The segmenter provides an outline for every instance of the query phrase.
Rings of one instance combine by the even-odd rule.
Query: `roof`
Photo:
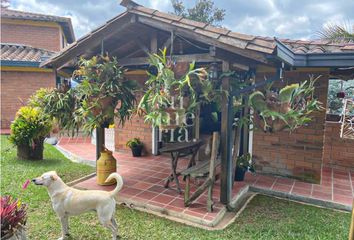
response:
[[[104,32],[111,28],[116,24],[119,26],[120,21],[129,16],[136,17],[130,22],[137,22],[166,31],[173,31],[193,37],[204,43],[218,47],[237,54],[253,55],[257,61],[268,55],[276,56],[280,41],[291,54],[300,55],[328,54],[337,53],[343,54],[348,53],[354,53],[354,44],[336,44],[317,40],[311,41],[280,39],[245,34],[234,32],[228,29],[220,27],[216,27],[209,24],[196,21],[172,14],[162,12],[142,6],[130,0],[122,0],[121,5],[127,7],[126,11],[108,21],[103,25],[99,27],[65,48],[60,52],[54,56],[47,62],[43,63],[43,67],[58,61],[61,61],[72,53],[79,54],[78,48],[87,42],[98,36],[108,34]],[[330,61],[327,61],[326,64],[331,63]],[[327,60],[332,60],[329,57]]]
[[[30,46],[15,44],[5,44],[1,43],[1,65],[14,66],[14,65],[19,66],[19,65],[24,66],[39,66],[39,63],[54,54],[54,52],[38,48],[35,48]]]
[[[127,11],[136,14],[154,19],[187,29],[194,31],[196,33],[216,39],[220,42],[246,49],[267,53],[272,53],[276,46],[274,38],[249,35],[231,31],[225,28],[212,26],[212,25],[192,20],[172,14],[162,12],[142,6],[130,0],[123,0],[120,5],[127,7]],[[305,40],[278,39],[293,51],[298,54],[315,53],[328,53],[333,52],[354,51],[354,44],[344,43],[340,44],[334,43],[330,43],[329,41],[315,40],[303,41]]]
[[[35,21],[55,22],[62,26],[65,35],[69,44],[75,41],[75,37],[72,25],[71,20],[70,18],[57,16],[43,14],[28,12],[14,10],[6,8],[1,8],[1,18],[8,19],[30,20]]]

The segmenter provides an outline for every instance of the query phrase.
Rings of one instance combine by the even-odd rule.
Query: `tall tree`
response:
[[[214,25],[219,26],[222,21],[224,20],[225,14],[225,9],[220,9],[214,6],[214,4],[213,0],[196,0],[195,4],[194,6],[190,8],[186,8],[182,0],[171,0],[172,5],[174,10],[174,14],[188,18],[197,21],[208,23]]]
[[[318,32],[319,37],[324,40],[328,40],[334,43],[354,43],[354,23],[353,25],[349,24],[330,24],[326,26],[325,26],[322,30]]]

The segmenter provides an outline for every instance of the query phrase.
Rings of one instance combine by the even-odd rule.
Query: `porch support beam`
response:
[[[141,16],[138,16],[138,22],[139,22],[146,25],[157,28],[164,31],[174,31],[175,33],[176,34],[184,36],[191,39],[198,39],[198,41],[200,41],[210,45],[215,45],[215,46],[225,50],[228,51],[238,54],[245,57],[249,59],[253,59],[259,62],[266,63],[268,63],[268,61],[264,54],[253,51],[238,48],[230,45],[224,44],[220,42],[215,39],[210,38],[194,32],[190,30],[178,28],[167,23],[163,23],[159,21],[154,19]]]
[[[224,94],[222,101],[221,138],[221,183],[220,202],[226,205],[230,204],[232,194],[233,176],[232,149],[232,123],[233,119],[232,100],[232,96],[230,95],[227,96]],[[222,80],[222,88],[227,91],[229,91],[230,83],[230,79],[226,77]],[[223,62],[222,69],[224,73],[230,70],[229,62]]]
[[[200,54],[196,54],[180,55],[173,55],[172,58],[177,61],[180,62],[194,62],[192,61],[199,62],[206,62],[206,63],[210,62],[221,61],[220,59],[217,59],[213,57],[208,53],[204,53]],[[137,57],[135,58],[124,58],[119,61],[122,66],[141,65],[148,65],[149,63],[147,58],[145,57]]]

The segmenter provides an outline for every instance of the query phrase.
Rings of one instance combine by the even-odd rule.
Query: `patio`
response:
[[[164,180],[170,173],[170,158],[167,156],[147,156],[139,158],[135,158],[131,157],[130,153],[116,153],[114,155],[118,163],[118,172],[123,176],[124,182],[124,186],[118,197],[119,201],[131,207],[146,211],[181,222],[202,227],[213,227],[222,228],[232,221],[232,216],[225,217],[228,221],[221,221],[226,213],[226,207],[218,202],[220,194],[220,181],[217,181],[213,194],[215,203],[214,212],[208,213],[206,209],[206,192],[201,196],[189,207],[184,207],[183,202],[183,194],[179,195],[174,188],[174,184],[171,184],[169,190],[163,187]],[[261,193],[286,198],[316,205],[350,211],[353,198],[353,181],[354,173],[347,171],[342,171],[329,168],[322,168],[322,184],[314,184],[306,183],[291,179],[273,176],[268,176],[257,174],[247,174],[245,182],[235,182],[232,192],[232,197],[231,206],[238,209],[243,205],[239,204],[253,193]],[[95,146],[90,143],[90,138],[62,138],[56,147],[71,159],[95,166]],[[97,185],[95,175],[74,184],[74,187],[82,189],[90,189],[111,190],[115,186],[101,186]],[[184,169],[187,163],[187,159],[180,159],[177,169]],[[181,179],[181,187],[184,188],[184,183]]]

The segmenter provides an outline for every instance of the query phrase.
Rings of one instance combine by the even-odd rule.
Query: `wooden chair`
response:
[[[205,161],[202,163],[191,167],[180,173],[184,178],[186,180],[186,184],[184,196],[184,205],[187,207],[203,193],[207,188],[208,190],[207,209],[210,213],[213,209],[213,204],[212,197],[213,187],[216,180],[216,176],[215,171],[216,168],[221,162],[220,158],[217,158],[219,145],[219,133],[214,131],[212,139],[212,149],[211,154],[210,161]],[[196,191],[190,196],[190,178],[204,178],[206,177],[206,179],[202,185],[198,187]]]

